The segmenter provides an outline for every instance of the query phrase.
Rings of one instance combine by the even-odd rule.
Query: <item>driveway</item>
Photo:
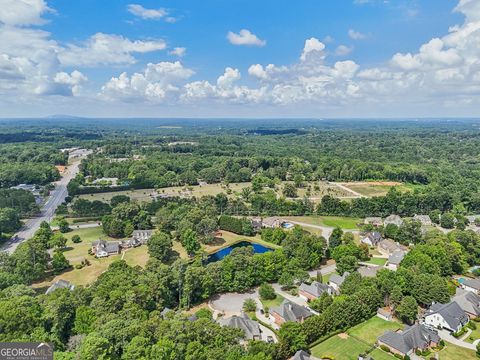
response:
[[[454,337],[446,330],[439,330],[438,333],[441,339],[445,341],[460,347],[466,348],[467,349],[476,350],[476,346],[474,344],[463,341]]]
[[[215,299],[209,302],[209,306],[218,314],[223,314],[224,317],[229,317],[233,315],[240,315],[242,311],[244,301],[250,298],[254,299],[258,299],[259,295],[257,290],[245,293],[229,293],[223,294],[219,296]]]

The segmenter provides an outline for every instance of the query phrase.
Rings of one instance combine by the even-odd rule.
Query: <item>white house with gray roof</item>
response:
[[[458,288],[455,296],[452,301],[456,302],[465,313],[472,319],[480,316],[480,296],[474,292],[464,290]]]
[[[93,242],[92,243],[92,251],[94,255],[98,258],[107,257],[111,255],[118,254],[120,253],[120,242],[108,242],[105,240],[100,239]]]
[[[340,292],[340,287],[343,283],[347,276],[351,274],[349,272],[345,272],[342,276],[337,274],[332,274],[329,278],[328,285],[335,290],[336,294]]]
[[[364,220],[364,224],[368,225],[372,225],[378,227],[383,225],[383,221],[381,217],[366,217]]]
[[[377,339],[377,343],[381,346],[387,346],[393,354],[397,354],[402,356],[411,355],[417,350],[426,350],[431,347],[435,347],[441,342],[437,332],[421,324],[417,324],[410,327],[407,326],[402,330],[396,332],[388,331]]]
[[[229,318],[220,319],[219,323],[223,326],[240,329],[244,331],[246,339],[251,340],[260,340],[262,339],[260,326],[259,323],[250,319],[247,314],[243,313],[239,316],[235,315]]]
[[[414,216],[413,216],[412,220],[418,221],[424,226],[430,226],[432,225],[432,221],[429,215],[416,215]]]
[[[385,266],[388,269],[394,271],[398,270],[398,268],[401,262],[405,256],[406,254],[404,251],[400,250],[395,250],[388,258],[388,260]]]
[[[469,322],[469,317],[456,302],[452,301],[452,302],[445,304],[436,303],[432,304],[425,314],[423,320],[425,324],[433,328],[444,329],[454,332],[458,331]]]
[[[366,244],[370,247],[375,247],[383,239],[380,233],[376,231],[372,232],[370,232],[365,235],[361,240],[362,243]]]
[[[462,289],[478,294],[480,293],[480,279],[475,279],[466,279],[461,285]]]

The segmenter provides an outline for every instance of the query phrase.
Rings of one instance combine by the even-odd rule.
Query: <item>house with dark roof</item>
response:
[[[332,274],[329,278],[328,285],[335,290],[336,293],[339,293],[340,289],[340,287],[343,283],[347,276],[351,274],[348,272],[346,272],[341,276],[337,274]]]
[[[58,289],[65,288],[69,289],[70,291],[74,289],[76,287],[68,281],[62,279],[58,279],[60,280],[55,281],[47,290],[45,294],[49,294]]]
[[[361,239],[361,242],[368,245],[370,247],[374,247],[383,239],[380,233],[376,231],[372,232],[370,232],[366,234],[366,236]]]
[[[400,226],[403,224],[403,221],[399,215],[395,215],[393,214],[385,218],[384,223],[383,223],[385,227],[390,224],[393,224],[399,227]]]
[[[457,289],[456,295],[453,297],[452,301],[456,302],[465,313],[472,319],[476,318],[476,317],[480,316],[480,297],[477,293],[461,289]]]
[[[385,267],[389,269],[389,270],[396,271],[406,254],[404,251],[400,250],[396,250],[391,254],[389,255],[387,263],[386,262]]]
[[[269,218],[262,219],[262,227],[267,228],[277,228],[281,227],[282,223],[282,221],[280,218],[276,217],[267,217]]]
[[[261,335],[261,331],[259,323],[250,319],[247,314],[243,313],[239,316],[235,315],[229,318],[220,319],[219,323],[223,326],[240,329],[244,331],[246,339],[251,340],[261,340],[262,336]]]
[[[274,307],[269,310],[270,315],[274,316],[274,322],[279,325],[283,324],[285,322],[290,321],[302,323],[307,318],[314,315],[307,307],[299,305],[290,301],[285,299],[279,307]]]
[[[389,331],[379,337],[377,341],[378,345],[388,347],[393,354],[404,356],[413,354],[417,350],[426,350],[429,348],[437,346],[441,340],[437,332],[421,324],[417,324],[410,327],[406,326],[403,330],[396,331],[398,332]]]
[[[106,257],[111,256],[109,255],[119,254],[120,252],[120,242],[108,242],[104,240],[100,239],[92,242],[92,252],[97,258]]]
[[[311,355],[303,350],[300,350],[296,352],[294,356],[289,359],[292,360],[309,360],[314,359],[310,356]]]
[[[444,329],[454,332],[458,331],[470,321],[469,317],[456,302],[452,301],[452,302],[445,304],[436,303],[432,304],[425,314],[423,319],[425,324],[433,328]]]
[[[310,284],[303,283],[299,286],[298,293],[299,296],[307,301],[315,300],[320,297],[323,293],[327,293],[328,295],[332,295],[335,291],[334,289],[326,284],[315,281]]]
[[[467,291],[473,292],[477,294],[480,294],[480,279],[474,278],[476,279],[466,279],[461,285],[462,289],[466,290]]]

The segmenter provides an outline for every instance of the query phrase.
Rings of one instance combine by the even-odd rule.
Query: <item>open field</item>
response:
[[[375,360],[391,360],[398,359],[390,353],[388,353],[384,351],[379,348],[374,349],[369,355]]]
[[[467,349],[448,343],[447,342],[445,348],[438,352],[438,360],[456,360],[460,359],[465,360],[473,360],[478,359],[476,355],[474,350]]]
[[[340,334],[334,336],[319,344],[315,346],[311,349],[312,355],[320,359],[324,357],[329,356],[334,359],[351,360],[357,360],[359,354],[363,353],[372,347],[346,334]]]
[[[79,198],[90,200],[97,200],[109,202],[114,195],[124,195],[128,196],[133,200],[141,202],[147,202],[152,201],[157,195],[167,195],[189,197],[215,196],[220,193],[239,196],[244,188],[251,186],[251,183],[233,183],[226,185],[221,183],[191,186],[178,186],[155,189],[143,189],[122,191],[80,195]],[[328,195],[336,197],[348,197],[352,195],[349,192],[334,185],[324,182],[306,182],[305,185],[297,190],[298,198],[306,196],[308,191],[312,201],[319,202],[323,196]],[[278,197],[282,196],[283,184],[292,182],[284,182],[274,187]]]
[[[391,330],[394,331],[402,328],[402,324],[395,322],[390,322],[382,319],[376,316],[348,330],[348,334],[369,344],[374,345],[378,337],[382,335],[387,331]]]
[[[372,257],[369,261],[365,262],[373,265],[384,266],[388,259],[384,258]]]
[[[357,223],[362,223],[362,219],[356,218],[343,217],[333,216],[323,216],[314,215],[310,216],[292,216],[282,217],[282,219],[295,221],[302,222],[307,224],[323,226],[330,227],[334,227],[338,226],[345,230],[357,230]]]
[[[369,197],[378,196],[382,196],[386,195],[390,188],[395,187],[401,191],[410,191],[410,188],[399,182],[387,181],[374,181],[370,182],[357,182],[339,183],[342,185],[362,195]]]

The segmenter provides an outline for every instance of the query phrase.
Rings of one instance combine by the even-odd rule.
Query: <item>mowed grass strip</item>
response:
[[[359,218],[344,217],[334,216],[323,216],[313,215],[311,216],[292,216],[282,217],[282,219],[296,221],[301,222],[306,224],[322,226],[331,227],[339,227],[345,230],[356,230],[359,223],[363,223],[363,220]]]
[[[358,355],[363,353],[372,347],[356,339],[345,334],[340,334],[334,336],[319,344],[315,346],[311,349],[312,355],[320,359],[329,356],[335,359],[350,360],[358,360]]]

